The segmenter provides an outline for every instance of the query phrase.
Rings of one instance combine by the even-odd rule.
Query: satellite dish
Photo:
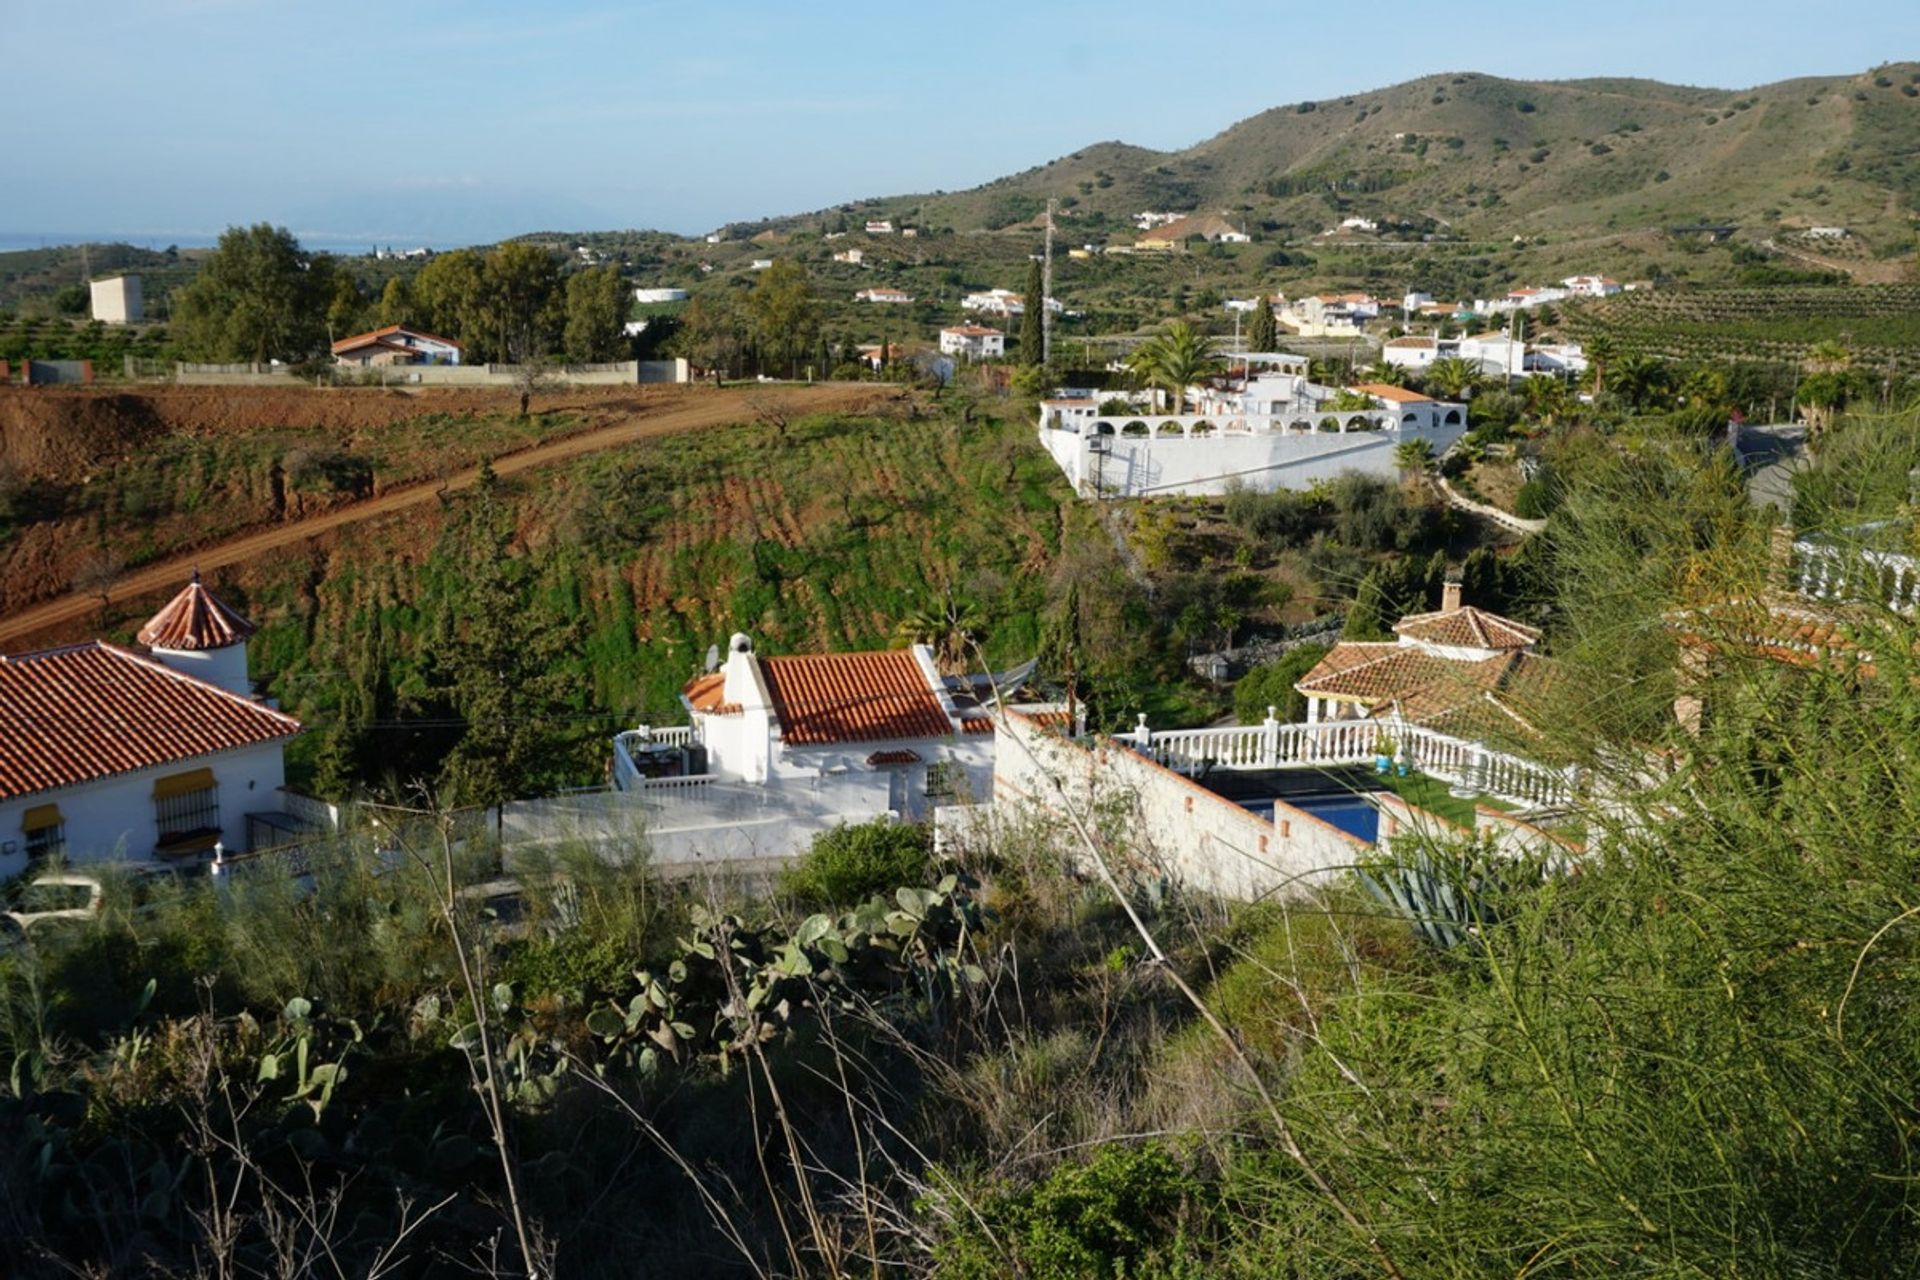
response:
[[[720,654],[717,644],[710,644],[706,654],[704,671],[709,674],[713,673],[720,666]]]

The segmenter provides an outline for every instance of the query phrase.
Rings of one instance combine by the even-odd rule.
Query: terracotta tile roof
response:
[[[866,757],[866,763],[870,766],[879,767],[905,765],[920,762],[922,758],[917,752],[905,749],[875,751]]]
[[[1397,697],[1403,698],[1447,676],[1452,668],[1465,665],[1409,646],[1387,643],[1362,644],[1340,642],[1294,686],[1303,694],[1364,702],[1370,705]]]
[[[1437,347],[1437,339],[1432,337],[1405,336],[1389,340],[1383,346],[1399,349],[1424,349]]]
[[[138,642],[149,647],[186,651],[201,651],[228,647],[243,642],[256,632],[256,626],[205,589],[196,570],[188,585],[142,627],[137,636]]]
[[[113,645],[95,642],[0,658],[0,801],[242,747],[291,738],[303,729],[298,720],[200,680],[173,671],[153,659]]]
[[[758,659],[786,744],[803,745],[949,736],[954,728],[911,650],[762,658]]]
[[[725,672],[713,672],[695,678],[682,687],[682,695],[694,711],[707,714],[723,715],[739,713],[744,708],[738,703],[729,704],[724,701],[725,685]]]
[[[994,732],[994,721],[989,717],[975,717],[961,720],[961,727],[962,733],[975,734],[989,734]]]
[[[1454,610],[1416,614],[1403,617],[1394,627],[1396,634],[1415,640],[1434,644],[1494,650],[1525,649],[1538,642],[1541,634],[1538,630],[1473,606],[1464,606]]]
[[[461,342],[424,331],[396,324],[332,342],[331,350],[336,355],[362,346],[378,344],[391,346],[395,344],[382,342],[394,335],[403,333],[419,338],[445,344],[458,349],[464,349]]]
[[[1432,397],[1388,384],[1376,383],[1362,383],[1349,388],[1354,392],[1401,404],[1434,403]]]
[[[1441,658],[1410,646],[1342,642],[1295,686],[1304,694],[1361,703],[1371,713],[1396,705],[1405,720],[1459,736],[1481,738],[1528,728],[1523,704],[1537,696],[1552,675],[1551,661],[1516,651],[1502,652],[1476,662]]]

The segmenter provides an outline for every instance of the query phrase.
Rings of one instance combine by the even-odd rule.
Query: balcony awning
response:
[[[160,800],[211,789],[215,786],[215,778],[212,769],[204,767],[199,769],[157,778],[154,785],[153,799]]]

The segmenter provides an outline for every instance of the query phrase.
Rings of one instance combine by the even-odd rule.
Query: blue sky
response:
[[[1915,54],[1912,0],[1874,0],[1809,11],[1804,4],[1699,0],[1683,5],[1620,0],[1601,9],[1493,0],[1459,9],[1389,0],[1372,4],[1042,0],[974,7],[869,2],[601,3],[486,0],[367,8],[293,0],[0,0],[0,117],[11,124],[0,191],[0,232],[206,235],[229,223],[271,219],[318,239],[477,241],[528,229],[654,227],[691,233],[728,221],[810,209],[861,196],[968,186],[1107,139],[1180,148],[1270,106],[1351,93],[1434,72],[1472,70],[1523,78],[1630,75],[1733,89],[1793,76],[1846,73]]]

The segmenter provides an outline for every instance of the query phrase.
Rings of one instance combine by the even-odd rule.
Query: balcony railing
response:
[[[1533,806],[1564,805],[1573,798],[1575,778],[1572,769],[1556,769],[1468,740],[1393,721],[1338,721],[1313,724],[1283,724],[1271,719],[1261,725],[1161,732],[1148,729],[1143,720],[1135,730],[1118,738],[1167,768],[1191,777],[1213,769],[1240,771],[1346,765],[1373,762],[1381,737],[1392,737],[1398,760],[1455,788],[1489,795],[1507,802]]]
[[[1791,590],[1805,598],[1834,603],[1885,604],[1890,610],[1908,616],[1920,611],[1920,558],[1908,554],[1837,543],[1821,536],[1795,539],[1788,571]],[[1851,532],[1868,535],[1886,526],[1882,524],[1865,525]]]
[[[615,735],[613,743],[614,786],[620,790],[634,790],[643,782],[661,780],[651,779],[635,763],[637,748],[645,746],[663,746],[685,748],[700,745],[699,730],[694,726],[654,726],[642,725]]]

